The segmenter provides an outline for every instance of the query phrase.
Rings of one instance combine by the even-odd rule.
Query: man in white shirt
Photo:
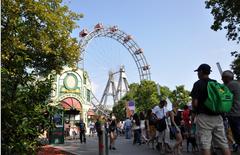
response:
[[[158,143],[156,147],[158,147],[156,148],[162,151],[163,145],[165,149],[165,151],[166,153],[171,152],[171,148],[169,144],[170,144],[169,129],[167,124],[169,123],[166,122],[166,128],[162,131],[158,131],[157,129],[157,139]],[[155,106],[153,110],[154,114],[155,113],[159,120],[162,119],[164,119],[166,121],[167,113],[168,112],[166,108],[167,102],[165,100],[161,100],[163,101],[160,101],[159,106]]]

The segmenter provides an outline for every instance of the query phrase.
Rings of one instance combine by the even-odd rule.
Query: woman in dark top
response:
[[[116,150],[115,145],[116,136],[116,132],[117,126],[115,118],[113,118],[109,126],[110,138],[110,151],[111,149]]]
[[[143,143],[146,143],[147,142],[146,129],[146,122],[144,112],[142,112],[144,111],[140,112],[140,124],[141,132],[141,136]]]
[[[141,131],[140,124],[140,120],[136,112],[133,116],[133,125],[134,135],[133,144],[139,143],[137,144],[141,145]]]
[[[179,128],[179,123],[181,122],[177,121],[176,123],[175,119],[176,121],[178,117],[177,116],[177,109],[174,110],[176,111],[173,110],[169,112],[169,113],[171,120],[171,129],[176,138],[176,142],[173,148],[174,154],[181,154],[180,148],[182,141],[182,137],[181,132]]]
[[[154,150],[154,140],[156,136],[156,129],[155,125],[157,118],[155,114],[153,113],[151,109],[150,109],[147,111],[146,124],[147,133],[149,140],[148,139],[149,143],[152,142],[152,146]]]

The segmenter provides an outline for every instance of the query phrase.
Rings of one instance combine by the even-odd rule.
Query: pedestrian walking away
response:
[[[197,115],[196,122],[196,126],[199,139],[200,143],[200,147],[203,155],[211,155],[212,141],[214,141],[214,145],[221,149],[224,155],[230,155],[230,152],[227,140],[224,129],[223,120],[223,119],[220,113],[218,113],[214,112],[210,109],[204,104],[208,97],[208,92],[207,88],[209,82],[212,81],[216,81],[214,80],[209,78],[210,73],[211,71],[211,67],[207,64],[202,64],[194,71],[198,73],[198,75],[199,80],[198,81],[194,83],[191,93],[192,101],[192,106],[194,113],[195,111]]]
[[[180,128],[179,129],[180,124],[176,124],[175,119],[177,115],[177,109],[175,109],[176,111],[173,110],[169,112],[169,113],[171,120],[171,129],[173,133],[176,138],[176,142],[173,148],[173,153],[176,154],[181,154],[181,151],[180,147],[182,142],[182,137],[181,133]]]
[[[131,132],[132,124],[132,123],[130,119],[129,118],[128,116],[124,123],[125,137],[127,139],[131,139],[131,134],[132,130]]]
[[[141,135],[141,139],[142,143],[146,143],[148,140],[146,134],[146,122],[144,112],[142,112],[144,111],[140,112],[140,121]]]
[[[94,136],[95,126],[94,122],[92,121],[90,121],[89,124],[89,137],[92,136],[93,137]]]
[[[233,96],[233,104],[231,110],[227,115],[228,117],[228,121],[231,128],[232,133],[234,138],[234,140],[236,143],[237,144],[233,144],[233,151],[236,152],[237,152],[238,148],[240,145],[240,82],[235,80],[234,79],[234,75],[231,71],[227,70],[228,71],[224,71],[222,75],[222,79],[224,83],[229,89],[232,92]]]
[[[117,125],[115,116],[113,116],[111,122],[109,126],[110,138],[110,148],[109,146],[110,150],[113,149],[111,150],[116,150],[115,143],[117,136],[116,134],[117,130],[116,132],[117,128]]]
[[[134,135],[133,144],[139,143],[137,144],[141,145],[141,134],[140,121],[139,117],[136,112],[133,116],[133,129]]]
[[[147,112],[146,123],[147,133],[149,141],[148,139],[148,145],[150,144],[152,145],[152,149],[154,149],[154,142],[156,138],[156,127],[155,127],[156,125],[157,117],[152,111],[152,109],[149,109]]]
[[[86,143],[86,135],[85,134],[86,130],[86,126],[84,122],[83,123],[83,119],[81,119],[79,124],[80,132],[80,140],[81,144],[82,142]]]

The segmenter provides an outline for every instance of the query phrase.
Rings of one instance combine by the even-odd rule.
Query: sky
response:
[[[132,35],[134,39],[140,47],[144,49],[144,54],[151,68],[151,79],[163,86],[167,86],[172,90],[178,85],[185,85],[186,89],[191,90],[193,84],[197,79],[197,74],[193,71],[202,63],[208,63],[212,68],[211,77],[221,82],[221,78],[215,62],[220,62],[222,69],[225,70],[230,69],[230,65],[233,59],[230,54],[230,51],[239,50],[240,45],[235,42],[229,41],[225,38],[226,31],[214,31],[209,28],[213,21],[213,17],[208,9],[205,9],[205,5],[203,0],[169,0],[165,1],[161,0],[65,0],[64,4],[68,5],[72,11],[84,14],[84,18],[76,22],[80,27],[72,32],[72,36],[81,39],[78,35],[83,28],[87,28],[90,32],[95,25],[100,22],[107,26],[117,25],[123,31]],[[121,64],[125,65],[127,76],[130,82],[139,82],[139,77],[136,69],[136,65],[126,49],[122,47],[122,45],[117,42],[107,38],[100,38],[92,41],[88,46],[86,50],[85,59],[86,69],[89,73],[95,91],[99,94],[99,91],[103,91],[108,75],[108,70],[116,70]]]

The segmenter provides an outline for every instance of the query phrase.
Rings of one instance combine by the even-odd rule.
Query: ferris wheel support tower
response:
[[[104,107],[106,107],[109,95],[110,96],[113,98],[113,106],[115,106],[122,97],[129,91],[129,87],[126,74],[125,71],[124,66],[121,66],[119,71],[114,73],[110,71],[109,74],[109,76],[106,87],[105,87],[103,95],[101,99],[100,104]],[[119,74],[119,79],[117,84],[116,83],[114,79],[114,75],[117,75],[115,74]],[[116,85],[117,86],[117,90],[116,87]]]

